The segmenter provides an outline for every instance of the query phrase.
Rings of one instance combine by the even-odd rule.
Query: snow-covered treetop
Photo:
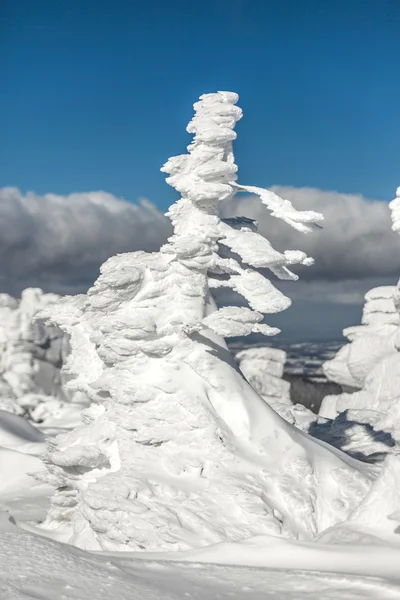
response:
[[[389,207],[391,211],[392,225],[392,230],[400,234],[400,187],[398,187],[396,191],[396,198],[389,203]]]
[[[244,297],[250,308],[226,307],[206,317],[201,324],[193,325],[193,329],[206,327],[223,336],[245,335],[255,330],[270,336],[280,331],[263,323],[263,314],[279,312],[287,308],[292,302],[255,269],[268,268],[277,278],[296,280],[297,276],[289,270],[288,266],[295,264],[311,265],[314,261],[301,251],[293,250],[281,252],[274,249],[268,240],[256,232],[256,222],[244,217],[221,218],[221,208],[238,192],[247,192],[258,195],[261,201],[274,217],[281,219],[297,230],[306,233],[312,230],[323,217],[317,212],[296,210],[290,202],[281,198],[271,191],[253,186],[239,185],[237,181],[237,169],[231,143],[237,138],[233,128],[242,116],[242,110],[237,106],[238,94],[229,91],[201,95],[199,102],[194,104],[195,113],[186,130],[195,136],[188,148],[188,154],[171,157],[161,170],[169,174],[166,182],[180,192],[181,197],[167,212],[175,232],[161,251],[169,254],[175,252],[197,263],[198,268],[207,270],[209,288],[228,287]]]

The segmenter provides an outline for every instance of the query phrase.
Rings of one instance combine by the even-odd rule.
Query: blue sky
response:
[[[192,104],[201,93],[227,89],[239,92],[245,116],[238,126],[239,139],[235,148],[242,182],[266,186],[274,184],[305,186],[362,194],[371,198],[390,199],[399,182],[400,99],[400,2],[381,0],[107,0],[54,1],[2,0],[0,24],[0,132],[0,186],[18,186],[24,191],[65,193],[102,189],[131,200],[144,195],[165,209],[175,196],[158,170],[170,155],[184,152],[189,139],[184,129],[192,113]]]

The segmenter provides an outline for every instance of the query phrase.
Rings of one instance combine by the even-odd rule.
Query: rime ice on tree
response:
[[[354,393],[345,392],[338,395],[325,397],[321,405],[320,416],[327,421],[314,431],[316,435],[324,434],[324,439],[350,453],[355,453],[365,459],[375,462],[384,460],[388,453],[398,453],[400,444],[400,351],[400,295],[398,286],[383,286],[372,289],[366,293],[361,326],[349,327],[343,332],[350,342],[341,348],[335,357],[324,365],[324,371],[328,378],[350,388]],[[396,192],[396,198],[388,204],[392,214],[392,229],[400,233],[400,187]]]
[[[290,300],[274,287],[268,279],[255,270],[259,268],[267,268],[280,279],[298,279],[287,267],[294,264],[310,265],[313,261],[300,251],[288,251],[281,253],[275,250],[267,240],[255,231],[256,225],[251,219],[239,218],[220,220],[221,204],[230,200],[237,191],[244,191],[259,195],[261,201],[274,217],[281,219],[299,231],[308,233],[323,216],[311,211],[297,211],[288,200],[283,200],[271,191],[255,187],[238,185],[232,145],[236,135],[233,129],[236,123],[242,116],[242,110],[236,106],[238,95],[230,92],[220,92],[216,94],[204,94],[194,106],[195,115],[186,130],[194,135],[194,141],[188,148],[189,154],[172,157],[161,170],[170,174],[166,181],[183,196],[169,210],[168,214],[174,226],[174,234],[168,244],[190,245],[192,252],[196,252],[194,246],[195,240],[199,245],[199,256],[202,243],[208,248],[209,253],[207,269],[209,288],[229,287],[246,299],[250,308],[226,307],[209,315],[200,322],[188,325],[188,330],[207,328],[222,336],[246,335],[252,332],[274,335],[280,331],[262,323],[264,314],[282,311],[290,306]]]
[[[182,195],[169,211],[175,232],[158,253],[135,252],[112,257],[102,267],[100,277],[86,295],[63,299],[52,311],[52,319],[71,336],[72,353],[68,365],[71,387],[84,392],[93,403],[84,415],[84,426],[50,442],[46,480],[57,486],[46,526],[63,530],[64,539],[86,548],[155,550],[189,548],[229,539],[235,540],[264,532],[307,539],[345,517],[368,490],[369,478],[361,466],[301,433],[279,417],[244,379],[221,336],[244,335],[256,331],[270,335],[277,332],[262,322],[264,313],[282,311],[290,301],[255,269],[265,267],[279,277],[295,278],[288,267],[295,263],[311,264],[302,251],[278,252],[254,230],[254,224],[245,218],[220,220],[220,205],[241,190],[258,193],[271,214],[302,231],[308,231],[321,215],[297,212],[290,203],[265,190],[238,185],[232,149],[235,122],[242,116],[234,93],[205,94],[195,106],[196,113],[188,128],[195,135],[188,154],[170,159],[163,169],[171,174],[168,180]],[[230,286],[247,300],[249,307],[225,307],[217,310],[211,294],[216,286]]]
[[[54,304],[60,298],[54,294],[45,294],[40,288],[26,288],[18,301],[7,294],[0,294],[0,408],[43,424],[54,426],[60,416],[72,424],[79,418],[79,413],[84,406],[78,397],[71,397],[64,388],[64,382],[60,374],[61,364],[66,361],[67,347],[67,337],[57,328],[45,325],[34,318],[42,310]]]

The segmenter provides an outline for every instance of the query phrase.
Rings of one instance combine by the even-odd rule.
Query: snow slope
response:
[[[207,600],[211,598],[260,600],[269,598],[276,600],[397,600],[400,593],[400,583],[396,568],[400,553],[397,549],[379,548],[379,555],[373,547],[361,550],[350,547],[345,550],[338,548],[316,551],[306,546],[294,546],[284,540],[258,538],[243,544],[227,544],[222,547],[214,547],[171,563],[167,558],[143,559],[118,555],[110,556],[96,555],[22,531],[4,518],[0,522],[0,597],[4,600],[135,600],[183,600],[188,598]],[[318,572],[312,569],[325,568],[332,570],[334,563],[338,568],[338,574]],[[352,567],[361,571],[361,575],[350,574]],[[380,572],[379,578],[369,576]]]
[[[355,516],[353,525],[338,533],[334,528],[323,535],[321,540],[306,543],[270,536],[258,536],[235,543],[219,543],[195,551],[159,553],[111,552],[90,553],[45,537],[43,533],[49,534],[31,523],[43,517],[51,490],[26,479],[15,480],[15,474],[39,466],[31,462],[32,456],[19,452],[19,460],[13,463],[3,461],[0,449],[0,465],[9,467],[1,473],[0,506],[11,511],[13,516],[0,511],[0,599],[5,600],[94,600],[129,600],[182,599],[190,597],[200,600],[212,598],[299,600],[325,600],[398,599],[400,592],[400,544],[387,529],[388,539],[375,534],[385,532],[385,523],[378,523],[379,531],[359,529],[360,517]],[[389,469],[381,484],[366,500],[370,512],[366,523],[370,528],[379,512],[375,504],[385,498],[389,512],[399,501],[400,487],[396,471]],[[22,449],[26,441],[41,445],[41,439],[21,418],[1,413],[0,419],[8,430],[13,432],[13,446]],[[8,482],[11,487],[11,494],[3,484]],[[365,511],[361,511],[361,518],[365,518]]]

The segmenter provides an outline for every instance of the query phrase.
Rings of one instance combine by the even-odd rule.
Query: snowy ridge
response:
[[[117,550],[173,550],[193,548],[228,540],[236,540],[262,533],[307,540],[348,517],[367,494],[375,471],[299,431],[279,416],[242,376],[222,336],[244,335],[251,332],[276,333],[262,321],[265,313],[286,309],[290,301],[267,281],[263,289],[257,267],[268,267],[276,276],[291,277],[288,264],[311,262],[302,252],[277,253],[246,219],[221,221],[218,205],[236,193],[236,168],[232,151],[233,127],[241,115],[236,94],[222,92],[202,96],[188,130],[196,135],[187,155],[171,158],[162,169],[170,174],[168,180],[183,196],[168,210],[175,232],[158,253],[137,252],[113,257],[102,266],[101,275],[86,295],[64,298],[49,311],[52,320],[70,335],[72,350],[67,366],[70,390],[83,392],[93,403],[84,414],[84,426],[50,441],[46,460],[48,469],[41,478],[57,487],[44,529],[57,532],[63,539],[83,548]],[[250,306],[217,308],[211,291],[219,284],[238,289]],[[281,200],[281,215],[295,223],[314,223],[317,215],[297,214]]]

